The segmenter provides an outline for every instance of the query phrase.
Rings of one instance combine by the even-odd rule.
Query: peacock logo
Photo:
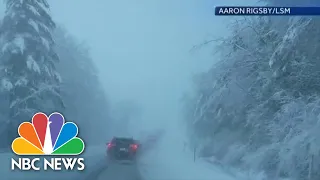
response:
[[[83,140],[77,137],[78,132],[78,128],[76,124],[72,122],[65,122],[64,116],[57,112],[53,113],[48,117],[45,113],[39,112],[34,115],[32,119],[32,123],[28,122],[24,122],[19,125],[18,132],[20,137],[16,138],[12,143],[12,150],[15,154],[20,155],[80,155],[84,150],[85,146]]]

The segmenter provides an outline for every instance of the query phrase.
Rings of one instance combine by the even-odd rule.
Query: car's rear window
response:
[[[133,139],[123,138],[114,138],[113,141],[115,143],[127,144],[131,144],[135,142],[134,141]]]

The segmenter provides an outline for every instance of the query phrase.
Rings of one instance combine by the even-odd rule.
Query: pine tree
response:
[[[55,111],[61,111],[64,107],[59,90],[61,79],[55,68],[55,64],[60,60],[54,49],[54,42],[51,33],[56,26],[49,13],[49,6],[46,0],[6,0],[6,11],[2,26],[2,37],[6,43],[2,45],[0,77],[2,90],[7,93],[9,105],[9,115],[12,125],[16,125],[22,121],[29,120],[35,112],[42,111],[48,113]]]

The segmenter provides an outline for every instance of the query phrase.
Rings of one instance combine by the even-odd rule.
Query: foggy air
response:
[[[245,0],[85,0],[5,0],[0,3],[0,163],[0,180],[24,180],[28,179],[57,180],[207,180],[319,180],[320,154],[319,118],[320,114],[320,65],[319,61],[320,23],[319,18],[312,16],[290,16],[290,11],[279,12],[289,7],[308,6],[315,7],[320,5],[316,0]],[[215,11],[220,7],[222,12]]]

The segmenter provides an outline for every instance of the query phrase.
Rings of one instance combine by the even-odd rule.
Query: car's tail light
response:
[[[138,149],[138,145],[136,144],[131,144],[130,147],[132,150],[137,150]]]
[[[112,143],[108,143],[107,145],[108,149],[109,149],[115,146],[116,145]]]

